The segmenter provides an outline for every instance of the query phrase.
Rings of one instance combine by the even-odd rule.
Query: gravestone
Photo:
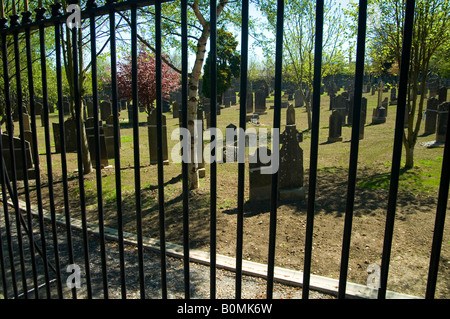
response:
[[[439,89],[439,104],[440,104],[447,101],[447,88],[444,86]]]
[[[85,125],[86,129],[86,133],[88,141],[88,146],[92,164],[94,169],[98,167],[96,165],[97,163],[96,141],[95,134],[95,128],[94,124],[95,124],[94,118],[88,118]],[[104,168],[104,167],[108,166],[108,158],[106,146],[105,137],[101,121],[99,121],[99,128],[100,136],[99,134],[100,141],[99,145],[100,149],[100,168]]]
[[[94,107],[93,102],[89,101],[86,103],[88,118],[93,118],[94,116]]]
[[[153,110],[148,118],[148,137],[149,141],[150,163],[152,165],[158,164],[158,153],[157,122],[157,114],[156,110]],[[164,165],[169,165],[168,155],[167,134],[166,116],[162,113],[162,156],[163,156],[162,160]]]
[[[340,94],[341,95],[337,95],[334,100],[334,106],[333,110],[336,110],[340,112],[341,113],[342,121],[341,125],[344,125],[347,113],[347,102],[348,102],[344,95]]]
[[[295,124],[291,125],[287,125],[285,130],[280,137],[280,142],[282,146],[280,150],[280,161],[278,186],[279,196],[280,200],[303,200],[305,197],[305,190],[303,186],[304,173],[303,162],[303,151],[299,144],[303,139],[302,133],[297,130]]]
[[[380,107],[382,106],[383,98],[384,85],[383,81],[380,81],[377,88],[378,93],[378,97],[377,106]]]
[[[115,143],[114,132],[114,121],[112,113],[106,120],[105,125],[104,123],[103,129],[105,140],[107,155],[108,159],[112,159],[115,158],[115,146],[114,141]],[[119,149],[120,147],[120,129],[119,131]]]
[[[102,121],[106,121],[112,114],[112,107],[111,102],[105,101],[104,101],[100,103],[100,117]]]
[[[364,130],[366,122],[367,106],[367,100],[364,96],[361,101],[361,108],[360,123],[359,138],[360,140],[364,139]]]
[[[65,116],[70,114],[70,103],[68,102],[63,102],[63,113]]]
[[[179,103],[176,101],[174,101],[172,105],[173,118],[179,118]]]
[[[128,121],[129,125],[131,125],[132,126],[134,122],[133,121],[133,116],[134,108],[132,104],[128,104],[127,109],[128,117]]]
[[[298,89],[295,93],[295,107],[302,107],[304,106],[304,102],[303,97],[300,91]]]
[[[383,101],[381,105],[384,109],[385,108],[386,115],[387,117],[388,109],[388,98],[386,97]]]
[[[229,155],[230,159],[230,162],[237,162],[237,137],[238,136],[234,135],[233,144],[232,146],[227,145],[227,139],[226,135],[229,129],[230,130],[236,131],[237,127],[233,124],[231,123],[226,127],[224,145],[222,155],[223,153],[223,163],[225,163],[228,161],[227,156],[228,147],[231,151],[233,153]]]
[[[392,88],[390,94],[390,103],[388,104],[393,105],[397,105],[397,99],[396,88]]]
[[[427,134],[435,134],[436,132],[436,128],[439,100],[434,97],[427,99],[427,108],[425,114],[425,129],[424,133]]]
[[[295,110],[292,105],[289,105],[286,112],[286,125],[295,125]]]
[[[266,114],[266,92],[263,90],[257,90],[255,93],[255,113],[260,114]]]
[[[341,112],[340,111],[335,109],[330,116],[329,121],[329,133],[328,142],[330,143],[340,141],[342,141],[342,121],[343,121]]]
[[[252,113],[254,112],[253,105],[253,93],[248,93],[246,97],[246,112],[248,113]]]
[[[249,162],[249,201],[270,200],[271,196],[271,190],[272,174],[261,174],[261,168],[270,166],[272,162],[264,163],[260,162],[260,154],[267,154],[267,156],[271,156],[271,150],[264,147],[258,147],[255,152],[256,159],[257,159],[255,163]]]
[[[64,130],[65,140],[66,152],[77,152],[76,120],[72,118],[68,118],[64,123]],[[60,123],[53,122],[52,124],[54,136],[55,148],[55,153],[61,153],[62,149],[61,150],[60,129]]]
[[[449,114],[450,102],[446,102],[439,104],[438,111],[438,116],[436,134],[436,143],[445,143],[446,135],[448,127],[447,128]]]
[[[26,164],[27,174],[28,179],[35,179],[35,173],[32,155],[30,144],[25,140],[25,154],[23,153],[22,144],[22,140],[19,138],[13,137],[12,148],[14,151],[14,160],[16,176],[16,180],[23,180],[25,177],[25,168],[23,165],[23,156],[25,155],[26,160]],[[12,167],[13,160],[11,156],[11,152],[10,137],[5,134],[1,134],[2,142],[2,154],[8,175],[11,177],[13,172]]]
[[[385,108],[381,106],[377,106],[377,107],[373,109],[372,120],[372,124],[381,124],[386,122],[386,110]]]

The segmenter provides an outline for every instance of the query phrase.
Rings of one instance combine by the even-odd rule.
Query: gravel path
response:
[[[157,299],[161,298],[161,285],[160,254],[152,249],[144,247],[144,256],[145,288],[146,298]],[[104,299],[104,294],[100,245],[99,237],[94,234],[88,234],[89,252],[89,267],[91,282],[92,298]],[[106,240],[107,282],[108,298],[113,299],[122,298],[120,280],[119,247],[117,242],[112,240]],[[140,289],[138,272],[138,250],[136,245],[126,243],[124,251],[126,275],[126,299],[140,299]],[[173,257],[166,257],[168,299],[185,299],[184,284],[184,268],[182,259]],[[190,262],[190,294],[192,299],[210,299],[210,266]],[[81,287],[76,289],[76,298],[81,299],[88,298],[87,291],[86,265],[85,264],[82,232],[76,229],[72,229],[72,236],[74,263],[80,267],[81,273]],[[66,281],[72,272],[66,272],[69,261],[67,239],[67,233],[65,227],[57,226],[61,273],[64,300],[73,298],[72,292],[66,285]],[[216,299],[235,299],[235,276],[233,272],[217,268],[216,275]],[[242,285],[242,299],[266,299],[267,284],[265,279],[249,276],[243,276]],[[10,213],[9,215],[15,264],[16,280],[19,293],[23,292],[23,287],[21,273],[19,248],[17,243],[15,215]],[[12,299],[13,293],[11,282],[11,266],[9,259],[4,215],[2,211],[0,215],[0,227],[8,289],[8,297]],[[22,235],[23,241],[24,261],[29,294],[28,298],[36,298],[33,280],[33,269],[29,252],[30,248],[28,235]],[[273,299],[301,299],[301,288],[274,283]],[[55,263],[51,225],[46,223],[46,236],[48,260],[54,267]],[[45,281],[42,259],[36,251],[36,270],[39,286]],[[55,272],[49,270],[50,278],[54,280],[50,286],[51,298],[58,298]],[[37,245],[41,247],[41,239],[38,221],[35,217],[33,221],[34,238]],[[310,290],[310,299],[331,299],[334,297]],[[39,289],[39,298],[47,298],[45,285]],[[2,278],[0,278],[0,287],[3,287]]]

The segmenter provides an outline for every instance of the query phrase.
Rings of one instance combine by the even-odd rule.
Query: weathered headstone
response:
[[[372,124],[381,124],[386,122],[386,110],[385,108],[381,106],[377,106],[377,107],[373,109],[372,120]]]
[[[341,95],[337,95],[334,100],[334,106],[333,110],[336,110],[340,112],[341,114],[342,120],[341,125],[344,125],[348,109],[347,108],[348,100],[343,96],[345,95],[339,94]]]
[[[255,113],[260,114],[266,114],[266,92],[263,90],[257,90],[255,93]]]
[[[303,200],[305,197],[305,190],[303,186],[304,175],[303,160],[303,151],[299,145],[299,143],[303,141],[302,133],[297,130],[295,124],[293,125],[287,125],[285,130],[280,137],[280,142],[282,146],[280,150],[280,161],[278,187],[280,200]]]
[[[295,93],[295,107],[302,107],[304,106],[304,102],[302,93],[298,90]]]
[[[271,162],[267,163],[263,163],[260,161],[261,157],[260,154],[267,154],[267,156],[271,156],[271,150],[265,147],[260,147],[255,150],[255,155],[257,159],[256,163],[249,162],[249,201],[262,200],[270,200],[271,196],[271,190],[272,174],[261,174],[261,167],[271,166]]]
[[[104,101],[100,103],[100,117],[102,121],[106,121],[112,114],[112,107],[111,102],[105,101]]]
[[[227,151],[230,150],[231,154],[228,154],[230,159],[230,162],[236,162],[237,160],[237,136],[235,135],[234,134],[233,145],[227,145],[227,135],[229,132],[229,130],[233,130],[234,132],[237,128],[235,124],[230,123],[226,128],[224,145],[223,150],[223,161],[225,164],[228,160],[227,159]]]
[[[157,114],[156,110],[153,110],[148,118],[148,134],[149,142],[150,160],[150,164],[153,165],[158,163],[158,153],[157,122]],[[166,116],[162,113],[162,156],[163,156],[162,160],[164,165],[169,165],[168,156],[167,135]]]
[[[128,121],[129,125],[133,125],[133,116],[134,108],[132,104],[128,104],[127,109],[128,117]]]
[[[367,106],[367,100],[364,96],[361,101],[361,108],[360,123],[359,138],[360,140],[364,139],[364,130],[366,122]]]
[[[427,108],[425,114],[425,134],[435,134],[436,132],[436,128],[439,100],[434,97],[427,99]]]
[[[397,105],[397,101],[396,88],[392,88],[390,94],[390,100],[389,104],[392,105]]]
[[[32,155],[30,144],[25,140],[25,154],[23,153],[22,144],[22,140],[19,138],[13,137],[13,143],[12,148],[10,142],[10,137],[5,134],[1,134],[2,142],[2,153],[8,174],[11,178],[13,165],[12,166],[13,160],[11,156],[11,148],[15,151],[14,152],[14,160],[16,176],[17,180],[23,180],[25,177],[25,168],[23,165],[23,156],[25,155],[26,160],[26,164],[27,174],[28,179],[35,179],[35,173]]]
[[[111,114],[106,120],[105,125],[104,123],[103,129],[105,140],[107,155],[108,159],[112,159],[115,158],[115,147],[114,128],[114,124],[113,115]],[[119,131],[119,148],[120,146],[120,129]]]
[[[343,121],[341,112],[340,111],[335,109],[330,116],[329,121],[329,133],[328,142],[332,143],[333,142],[342,141],[342,121]]]
[[[248,113],[252,113],[254,112],[253,103],[253,93],[248,93],[246,97],[246,112]]]
[[[97,150],[95,134],[95,125],[94,118],[88,118],[85,125],[86,129],[86,133],[88,141],[88,146],[92,164],[93,168],[97,168],[97,156],[96,150]],[[100,134],[99,137],[100,141],[99,145],[100,149],[100,167],[103,168],[108,166],[108,158],[106,146],[105,137],[101,121],[98,122],[99,130]]]
[[[64,127],[65,143],[66,152],[77,152],[76,124],[76,120],[72,118],[68,118],[64,123]],[[55,148],[56,153],[61,153],[62,149],[61,150],[60,127],[60,123],[53,122],[52,124],[54,136]]]
[[[289,105],[286,112],[286,125],[294,125],[296,124],[295,119],[295,110],[292,105]]]
[[[179,103],[176,101],[174,101],[172,105],[173,118],[178,118],[179,116]]]

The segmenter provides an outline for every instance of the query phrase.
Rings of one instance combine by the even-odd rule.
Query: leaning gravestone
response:
[[[271,150],[265,147],[260,147],[256,149],[255,154],[257,160],[253,163],[249,161],[249,201],[270,200],[271,196],[271,190],[272,174],[261,174],[261,168],[270,166],[272,162],[266,163],[262,163],[260,160],[261,157],[260,154],[267,154],[267,156],[271,156]]]
[[[328,142],[330,143],[340,141],[342,141],[342,121],[343,121],[341,112],[340,111],[335,109],[330,116],[329,121],[329,133]]]
[[[372,124],[381,124],[386,122],[386,110],[385,108],[381,106],[377,106],[377,107],[373,109],[372,120]]]
[[[432,134],[436,133],[436,124],[439,101],[434,97],[427,99],[427,108],[425,114],[425,134]]]
[[[148,118],[148,136],[149,142],[150,160],[150,164],[154,165],[158,163],[158,153],[157,122],[157,111],[155,108],[150,114]],[[168,156],[167,133],[166,116],[162,113],[162,156],[163,156],[162,160],[164,165],[169,165]]]
[[[305,197],[305,190],[303,186],[304,173],[303,162],[303,151],[299,145],[299,144],[303,139],[302,133],[297,130],[295,124],[286,125],[285,131],[280,135],[280,142],[282,146],[280,150],[280,160],[278,188],[280,200],[303,200]]]
[[[19,138],[13,137],[13,144],[12,148],[14,151],[14,158],[16,177],[17,180],[23,180],[25,177],[25,168],[23,165],[23,159],[24,155],[25,155],[26,163],[27,175],[28,179],[35,179],[35,173],[31,150],[30,144],[25,140],[25,153],[23,153],[22,144],[22,140]],[[11,156],[11,152],[10,137],[5,134],[1,134],[2,142],[2,153],[8,174],[11,178],[13,172],[12,167],[13,160]]]

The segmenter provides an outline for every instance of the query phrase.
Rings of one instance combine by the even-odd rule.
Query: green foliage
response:
[[[238,78],[240,71],[240,55],[236,50],[238,42],[230,31],[228,32],[221,28],[217,30],[217,83],[217,95],[222,95],[227,89],[231,87],[231,83],[232,77]],[[203,79],[202,92],[206,97],[210,98],[210,75],[211,53],[209,53],[204,66],[203,73]]]

